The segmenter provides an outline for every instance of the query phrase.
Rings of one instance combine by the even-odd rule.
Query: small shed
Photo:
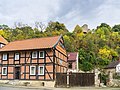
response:
[[[117,69],[116,68],[119,64],[120,66],[120,61],[118,60],[116,61],[114,61],[109,64],[105,67],[106,73],[110,72],[115,73],[116,73]]]
[[[68,55],[68,61],[67,59],[68,67],[68,71],[73,72],[78,72],[78,52],[69,52]]]

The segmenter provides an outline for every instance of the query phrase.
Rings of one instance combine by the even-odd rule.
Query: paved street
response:
[[[29,88],[24,88],[26,87],[22,88],[24,87],[20,88],[21,87],[18,88],[14,87],[10,87],[0,86],[0,90],[120,90],[120,88],[101,88],[87,87],[83,87],[69,88],[35,88],[37,89]]]

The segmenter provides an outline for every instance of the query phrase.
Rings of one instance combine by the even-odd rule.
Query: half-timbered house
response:
[[[62,36],[54,36],[56,37],[51,37],[37,38],[24,40],[14,41],[9,43],[0,49],[0,79],[3,80],[16,80],[14,79],[23,80],[53,80],[54,82],[56,75],[57,71],[62,73],[67,71],[67,56],[66,51],[64,45],[64,41]]]

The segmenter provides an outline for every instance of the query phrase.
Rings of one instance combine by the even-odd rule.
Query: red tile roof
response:
[[[6,45],[1,49],[0,48],[0,52],[5,51],[10,51],[25,50],[35,49],[39,49],[52,48],[58,41],[60,37],[61,39],[61,36],[54,36],[56,37],[51,37],[37,38],[24,40],[16,41],[11,42]]]
[[[68,61],[76,61],[77,60],[77,56],[78,52],[69,52],[68,55]]]
[[[8,41],[5,39],[0,35],[0,43],[7,44],[8,44]]]

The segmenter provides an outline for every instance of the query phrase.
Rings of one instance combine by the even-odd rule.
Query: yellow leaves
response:
[[[115,37],[118,36],[119,36],[118,32],[112,32],[111,36]]]
[[[70,42],[70,40],[69,36],[65,35],[62,37],[66,40],[69,40]]]
[[[111,52],[111,51],[105,48],[101,49],[99,49],[99,55],[103,57],[104,58],[108,58],[110,56]]]
[[[101,39],[105,41],[106,39],[105,35],[101,35]]]
[[[84,35],[82,31],[81,33],[77,33],[77,36],[80,37]]]
[[[118,56],[118,53],[112,49],[111,50],[111,55],[114,56]]]
[[[0,30],[0,35],[4,36],[5,34],[6,33],[2,30]]]
[[[112,49],[108,49],[104,47],[105,48],[99,49],[99,50],[98,54],[102,57],[100,58],[107,58],[111,59],[113,55],[114,56],[118,56],[118,53]]]

